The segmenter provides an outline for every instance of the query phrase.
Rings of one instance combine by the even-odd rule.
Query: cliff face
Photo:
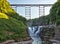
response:
[[[55,35],[54,39],[60,40],[60,28],[57,27],[60,26],[60,0],[57,0],[57,1],[52,7],[50,11],[50,15],[52,24],[56,23],[56,25],[58,25],[55,29]]]
[[[2,41],[13,39],[17,41],[19,40],[23,40],[27,37],[26,28],[26,24],[25,26],[26,20],[24,17],[20,16],[19,15],[19,14],[14,11],[11,7],[8,1],[7,3],[7,0],[0,0],[0,42],[4,42]]]

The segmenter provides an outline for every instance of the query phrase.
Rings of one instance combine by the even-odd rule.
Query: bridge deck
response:
[[[11,4],[11,6],[52,6],[54,4]]]

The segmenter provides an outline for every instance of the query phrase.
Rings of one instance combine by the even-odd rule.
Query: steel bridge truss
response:
[[[50,7],[54,4],[11,4],[11,6],[15,6],[16,11],[17,11],[17,7],[25,7],[25,17],[31,19],[31,7],[38,7],[39,8],[38,12],[39,10],[39,18],[42,12],[44,17],[45,13],[45,7],[49,7],[50,5]]]

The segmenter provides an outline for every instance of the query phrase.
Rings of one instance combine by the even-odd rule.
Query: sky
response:
[[[49,3],[49,4],[53,3],[52,4],[56,2],[58,0],[8,0],[10,3],[15,4],[13,3],[17,4],[15,3],[20,4],[41,4],[41,3],[45,4]]]
[[[7,1],[11,3],[9,4],[53,4],[58,0],[9,0]],[[32,7],[31,10],[31,18],[35,18],[39,17],[38,12],[38,7]],[[17,11],[16,12],[25,17],[25,8],[23,7],[17,7]],[[45,15],[48,15],[51,7],[45,7]],[[14,6],[13,9],[15,9]]]

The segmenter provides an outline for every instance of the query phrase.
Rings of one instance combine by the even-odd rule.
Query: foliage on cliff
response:
[[[12,8],[9,3],[9,2],[6,1],[8,0],[1,0],[0,3],[0,12],[4,13],[11,17],[16,18],[18,20],[23,21],[21,22],[25,23],[26,19],[18,14],[18,13],[15,12],[13,8],[12,10]]]
[[[18,14],[18,13],[15,12],[13,8],[12,10],[12,8],[7,0],[0,0],[0,42],[3,42],[4,41],[13,39],[17,41],[19,40],[23,40],[27,37],[26,26],[26,19]]]
[[[50,15],[52,23],[52,24],[57,23],[55,24],[60,25],[60,0],[57,0],[57,1],[52,7],[50,11]]]

